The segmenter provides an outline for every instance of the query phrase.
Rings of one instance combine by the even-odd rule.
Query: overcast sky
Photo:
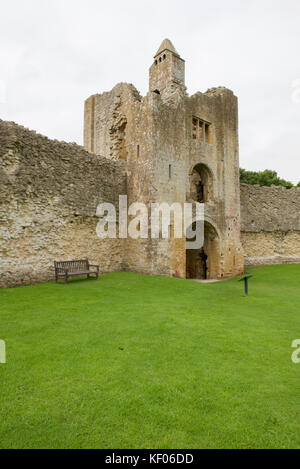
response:
[[[148,90],[148,71],[154,55],[164,38],[170,38],[182,58],[186,59],[186,83],[189,94],[222,85],[232,89],[239,98],[240,114],[240,165],[248,170],[276,169],[280,176],[295,182],[300,180],[300,61],[300,0],[159,0],[116,0],[112,2],[97,0],[0,0],[0,118],[17,122],[52,138],[83,144],[83,104],[85,99],[92,94],[110,90],[118,81],[133,83],[144,96]]]

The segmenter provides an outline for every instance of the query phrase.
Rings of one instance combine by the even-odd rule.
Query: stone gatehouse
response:
[[[164,40],[155,57],[150,69],[149,92],[143,98],[132,84],[120,83],[110,92],[92,96],[85,102],[84,131],[84,148],[77,145],[52,140],[11,122],[0,121],[0,287],[24,285],[53,278],[53,261],[86,258],[100,266],[102,272],[126,270],[152,275],[164,275],[185,278],[225,278],[242,273],[245,265],[300,262],[300,188],[288,189],[279,187],[263,188],[239,184],[238,103],[232,91],[222,87],[189,96],[185,86],[185,63],[169,40]],[[99,239],[96,233],[98,205],[102,202],[118,205],[119,195],[127,195],[128,203],[141,202],[146,204],[166,202],[170,204],[197,201],[205,204],[205,236],[203,249],[186,250],[186,239],[131,239]]]
[[[156,54],[149,73],[149,93],[143,98],[132,85],[120,83],[111,92],[92,96],[85,102],[85,118],[84,141],[85,149],[110,159],[126,161],[127,192],[129,201],[181,203],[196,201],[205,203],[205,240],[203,250],[185,251],[186,239],[175,239],[153,245],[135,242],[126,249],[125,262],[129,268],[153,274],[175,275],[181,277],[219,278],[232,276],[243,272],[244,262],[241,244],[238,133],[238,100],[231,91],[225,88],[210,89],[204,94],[199,92],[189,97],[185,85],[185,63],[169,40],[164,40]]]

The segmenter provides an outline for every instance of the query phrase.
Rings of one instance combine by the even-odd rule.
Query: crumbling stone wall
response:
[[[286,263],[300,263],[300,188],[287,189],[279,186],[265,187],[254,185],[241,184],[241,219],[242,241],[245,257],[245,265],[254,265]]]
[[[102,272],[118,271],[122,269],[123,255],[121,240],[100,240],[96,235],[97,218],[96,209],[100,202],[110,202],[117,205],[119,193],[125,193],[125,182],[124,165],[122,161],[111,161],[87,152],[81,146],[50,140],[13,123],[0,121],[0,287],[23,285],[53,279],[53,260],[83,259],[87,258],[93,263],[99,264]]]
[[[111,92],[93,95],[85,101],[84,127],[84,135],[85,149],[93,153],[100,154],[105,157],[116,160],[120,159],[127,160],[128,148],[125,147],[126,141],[128,118],[125,113],[131,105],[137,107],[138,111],[139,104],[142,99],[135,87],[125,83],[118,83]],[[137,116],[132,116],[135,124],[138,125],[138,121]]]
[[[238,102],[231,90],[221,87],[188,96],[184,82],[184,63],[169,40],[164,40],[150,69],[149,91],[145,97],[141,96],[132,84],[120,83],[109,92],[92,96],[85,101],[84,149],[75,144],[53,141],[15,124],[0,121],[0,287],[23,285],[39,281],[45,281],[53,277],[53,261],[84,258],[100,265],[102,272],[129,270],[152,275],[187,276],[189,258],[185,239],[150,239],[136,239],[99,239],[96,234],[96,207],[102,202],[118,205],[119,195],[128,195],[128,206],[135,202],[143,202],[149,207],[151,203],[202,202],[201,190],[205,199],[205,229],[204,244],[208,278],[224,278],[243,273],[245,253],[246,264],[263,264],[285,262],[300,262],[300,189],[268,188],[244,185],[239,185]],[[171,219],[169,229],[172,234],[175,222]]]

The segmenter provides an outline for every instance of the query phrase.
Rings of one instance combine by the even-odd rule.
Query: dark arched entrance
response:
[[[220,267],[219,250],[219,239],[216,229],[208,222],[204,222],[204,245],[199,249],[186,249],[186,278],[191,279],[217,279],[219,276]]]

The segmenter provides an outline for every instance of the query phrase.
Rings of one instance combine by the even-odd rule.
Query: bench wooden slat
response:
[[[99,265],[90,265],[88,260],[86,259],[84,260],[58,261],[54,261],[55,274],[56,282],[57,284],[60,278],[64,278],[66,284],[68,282],[68,278],[70,277],[86,275],[89,279],[90,275],[95,275],[98,280],[99,274]],[[96,271],[91,269],[91,268],[96,269]]]

